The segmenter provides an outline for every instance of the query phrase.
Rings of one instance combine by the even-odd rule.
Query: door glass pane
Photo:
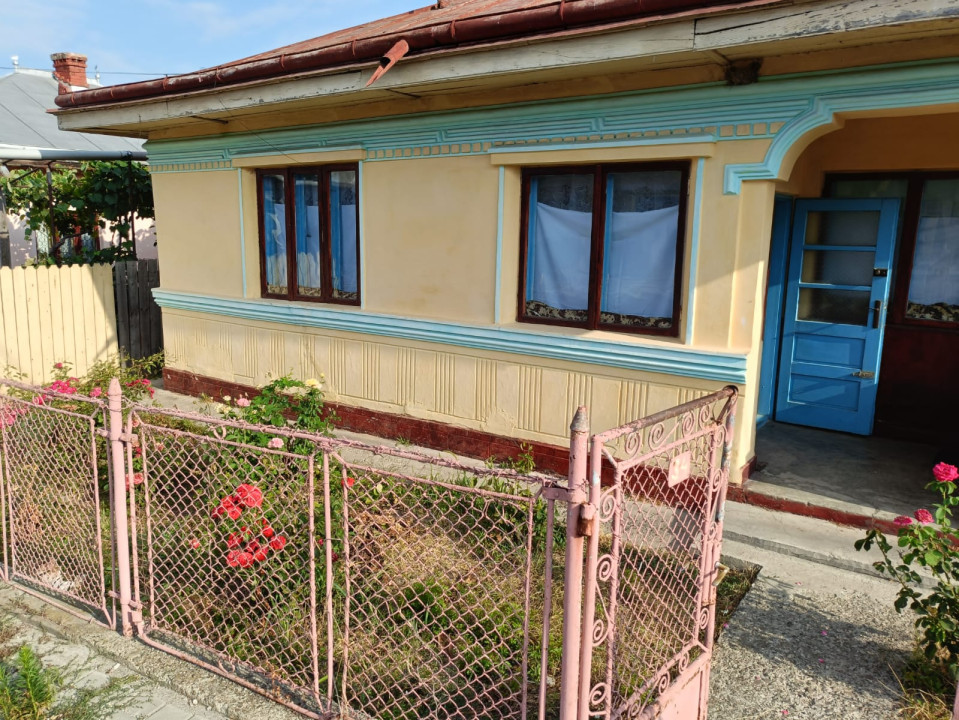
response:
[[[539,175],[532,178],[530,183],[525,312],[526,316],[562,321],[583,322],[587,321],[593,198],[593,174],[563,174],[559,175]]]
[[[284,179],[282,174],[261,176],[261,189],[263,201],[263,237],[265,261],[265,274],[268,294],[286,295],[288,291],[287,280],[287,266],[286,217]]]
[[[868,251],[830,251],[806,250],[803,254],[803,263],[801,275],[801,282],[847,285],[871,286],[876,252]]]
[[[876,245],[880,216],[879,211],[815,211],[808,213],[805,240],[805,245],[839,245],[872,246]]]
[[[678,171],[608,173],[606,192],[607,199],[600,323],[641,327],[667,328],[672,327],[680,195],[682,191],[682,173]]]
[[[869,310],[870,291],[835,290],[816,288],[800,288],[797,320],[865,326],[869,321]]]
[[[959,323],[959,179],[929,180],[924,184],[906,315],[911,318],[955,323]]]
[[[358,299],[358,273],[357,196],[356,171],[332,171],[330,175],[331,248],[332,258],[333,297],[337,299],[352,300]]]
[[[293,173],[294,187],[295,222],[297,257],[297,290],[299,295],[309,297],[321,297],[321,268],[319,182],[316,174]]]

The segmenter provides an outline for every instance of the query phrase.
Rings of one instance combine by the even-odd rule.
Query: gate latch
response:
[[[593,504],[588,503],[581,506],[577,525],[577,535],[580,537],[588,537],[592,536],[595,517],[596,519],[596,509]]]
[[[717,563],[716,568],[716,576],[712,582],[713,587],[718,587],[729,572],[730,568],[722,563]]]
[[[875,376],[875,372],[859,370],[851,374],[855,377],[865,379],[873,379]]]

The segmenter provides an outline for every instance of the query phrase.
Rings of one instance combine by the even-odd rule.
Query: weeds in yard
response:
[[[0,661],[0,716],[5,720],[102,720],[129,704],[132,699],[131,693],[132,683],[123,679],[113,679],[106,685],[96,689],[88,688],[68,692],[63,673],[51,668],[45,667],[37,654],[28,646],[22,646],[11,659]]]
[[[759,565],[739,569],[731,568],[717,588],[715,632],[715,638],[718,639],[724,626],[732,616],[758,576],[760,569]]]
[[[930,660],[921,648],[917,648],[903,669],[899,681],[902,693],[900,716],[908,720],[950,720],[956,689],[948,667],[941,656]]]

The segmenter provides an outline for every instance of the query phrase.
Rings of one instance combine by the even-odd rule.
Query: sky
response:
[[[276,0],[0,0],[0,76],[12,68],[11,56],[19,56],[20,67],[51,69],[50,53],[71,52],[87,55],[89,76],[98,68],[103,85],[131,82],[161,75],[187,72],[227,62],[373,20],[428,5],[431,0]]]

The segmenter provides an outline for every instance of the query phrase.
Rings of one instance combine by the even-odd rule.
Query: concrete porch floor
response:
[[[872,436],[860,436],[779,423],[769,422],[758,431],[756,442],[757,468],[742,488],[731,488],[730,499],[858,526],[886,526],[896,515],[911,515],[918,507],[928,507],[938,496],[924,489],[932,478],[931,469],[938,461],[954,462],[939,446]]]

